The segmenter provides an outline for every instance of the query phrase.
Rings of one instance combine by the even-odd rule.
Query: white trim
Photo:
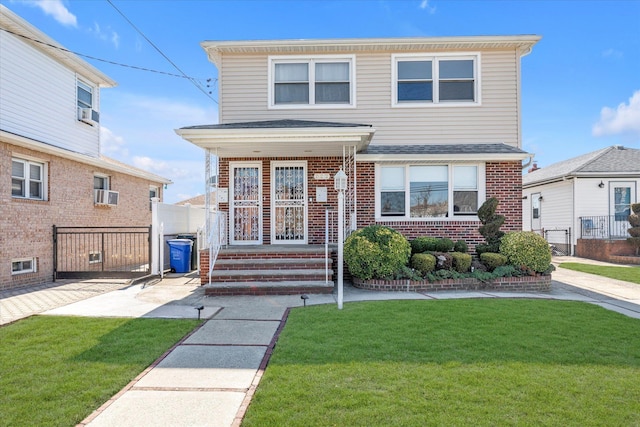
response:
[[[96,172],[94,172],[93,177],[93,189],[96,190],[111,190],[111,177],[107,174]],[[95,188],[95,178],[100,178],[105,180],[105,188]]]
[[[308,228],[309,224],[308,207],[309,203],[308,202],[309,197],[308,188],[309,177],[308,176],[308,163],[305,159],[300,161],[271,161],[270,166],[270,178],[271,182],[270,189],[270,204],[271,224],[270,228],[271,244],[308,244]],[[304,240],[286,241],[276,241],[275,236],[276,217],[275,212],[275,168],[279,166],[302,166],[304,170]]]
[[[229,184],[229,230],[228,234],[229,238],[229,243],[232,245],[259,245],[263,244],[263,192],[262,188],[263,184],[262,173],[262,162],[258,161],[235,161],[233,162],[229,162],[229,176],[228,180]],[[259,213],[258,226],[259,233],[258,240],[248,241],[236,241],[234,238],[235,234],[233,229],[235,217],[234,216],[234,186],[233,173],[234,169],[240,167],[256,167],[258,170],[258,187],[259,191],[258,200],[258,208]]]
[[[15,199],[42,201],[48,201],[48,162],[29,156],[16,155],[12,153],[11,162],[18,162],[24,165],[25,196],[16,196],[11,193],[11,197]],[[36,165],[41,166],[41,178],[42,190],[41,188],[42,198],[31,197],[29,194],[30,192],[30,165]],[[13,180],[13,175],[11,171],[11,177]]]
[[[391,54],[391,87],[392,91],[391,102],[391,108],[433,108],[456,107],[476,107],[482,105],[481,94],[481,52],[432,53],[419,53]],[[433,98],[432,102],[397,102],[397,63],[404,59],[432,61],[432,90]],[[439,101],[439,69],[438,64],[440,60],[448,60],[446,59],[472,60],[474,65],[474,101]]]
[[[276,56],[269,56],[267,69],[268,75],[268,92],[267,109],[343,109],[356,108],[356,55],[350,55],[278,55]],[[274,97],[274,89],[275,85],[274,74],[275,63],[309,63],[309,104],[276,104]],[[324,104],[315,104],[315,69],[314,65],[317,63],[325,63],[328,62],[345,62],[349,64],[349,77],[350,103]]]
[[[422,163],[418,161],[410,163],[375,163],[375,174],[374,214],[376,222],[390,222],[413,221],[419,222],[440,221],[454,222],[461,221],[479,221],[477,215],[455,215],[453,209],[453,199],[454,195],[453,180],[453,171],[455,166],[477,166],[477,174],[478,209],[486,198],[486,164],[477,162],[459,163],[449,162],[431,163]],[[399,166],[405,168],[405,182],[404,191],[407,196],[409,192],[410,175],[408,169],[411,166],[424,166],[447,166],[448,178],[448,192],[447,196],[449,202],[448,213],[446,217],[432,217],[418,218],[410,217],[410,198],[405,195],[405,216],[383,216],[380,214],[381,206],[380,194],[381,190],[381,185],[380,178],[381,174],[380,167]]]
[[[101,251],[90,251],[89,254],[89,264],[98,264],[103,262],[102,253]],[[92,255],[99,255],[93,260],[91,259]]]
[[[22,258],[17,258],[11,259],[12,266],[11,267],[11,275],[16,275],[28,273],[33,273],[37,272],[37,258],[35,257],[26,257]],[[31,268],[29,269],[24,269],[16,271],[13,270],[13,263],[20,262],[20,263],[24,262],[27,261],[31,262]]]

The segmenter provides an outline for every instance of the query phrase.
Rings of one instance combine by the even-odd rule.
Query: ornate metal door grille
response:
[[[260,168],[256,166],[234,166],[232,170],[233,188],[232,203],[233,224],[232,233],[234,243],[259,244],[261,243],[260,223],[261,213]]]
[[[274,166],[272,179],[274,183],[274,215],[275,219],[274,232],[274,242],[279,243],[306,243],[306,196],[305,165],[297,165],[295,166]]]

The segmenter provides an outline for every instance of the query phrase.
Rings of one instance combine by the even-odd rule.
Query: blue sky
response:
[[[102,153],[174,180],[165,193],[165,202],[171,203],[203,193],[204,153],[176,135],[174,129],[189,125],[217,123],[217,72],[198,44],[205,40],[450,36],[536,34],[544,37],[522,61],[522,99],[523,149],[535,154],[539,165],[543,167],[558,161],[616,144],[640,149],[640,0],[614,1],[470,1],[429,0],[343,1],[254,1],[32,0],[0,0],[7,7],[72,51],[117,63],[175,74],[182,74],[147,41],[146,37],[185,74],[198,80],[199,87],[185,79],[84,58],[119,83],[117,87],[103,90],[101,102]]]

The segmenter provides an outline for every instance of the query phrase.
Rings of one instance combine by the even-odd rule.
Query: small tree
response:
[[[479,232],[486,239],[486,244],[480,244],[476,246],[476,251],[479,255],[486,252],[499,253],[501,239],[505,233],[499,230],[505,220],[504,216],[495,214],[499,202],[497,198],[493,197],[486,200],[478,210],[478,217],[483,225],[479,227]]]
[[[633,212],[634,213],[629,216],[628,220],[631,226],[628,231],[631,236],[627,240],[631,245],[635,247],[635,252],[636,256],[640,255],[640,203],[630,205]]]

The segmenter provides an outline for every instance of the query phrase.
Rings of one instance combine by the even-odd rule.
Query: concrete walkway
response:
[[[268,361],[280,328],[284,326],[286,308],[303,306],[300,296],[249,296],[205,297],[196,275],[180,275],[174,274],[157,283],[130,286],[125,283],[80,282],[75,284],[64,283],[59,286],[46,286],[34,292],[0,293],[0,310],[4,324],[32,314],[128,317],[198,318],[198,311],[193,307],[204,306],[200,315],[207,320],[195,332],[179,343],[166,355],[143,372],[120,392],[82,422],[80,426],[137,426],[239,426]],[[552,291],[545,293],[523,293],[482,291],[417,293],[364,291],[345,286],[345,303],[370,300],[478,298],[536,298],[585,301],[636,318],[640,318],[640,286],[559,268],[553,275]],[[334,295],[311,295],[306,304],[335,304]],[[554,259],[555,264],[576,260],[568,257]],[[576,262],[591,262],[581,259]]]

